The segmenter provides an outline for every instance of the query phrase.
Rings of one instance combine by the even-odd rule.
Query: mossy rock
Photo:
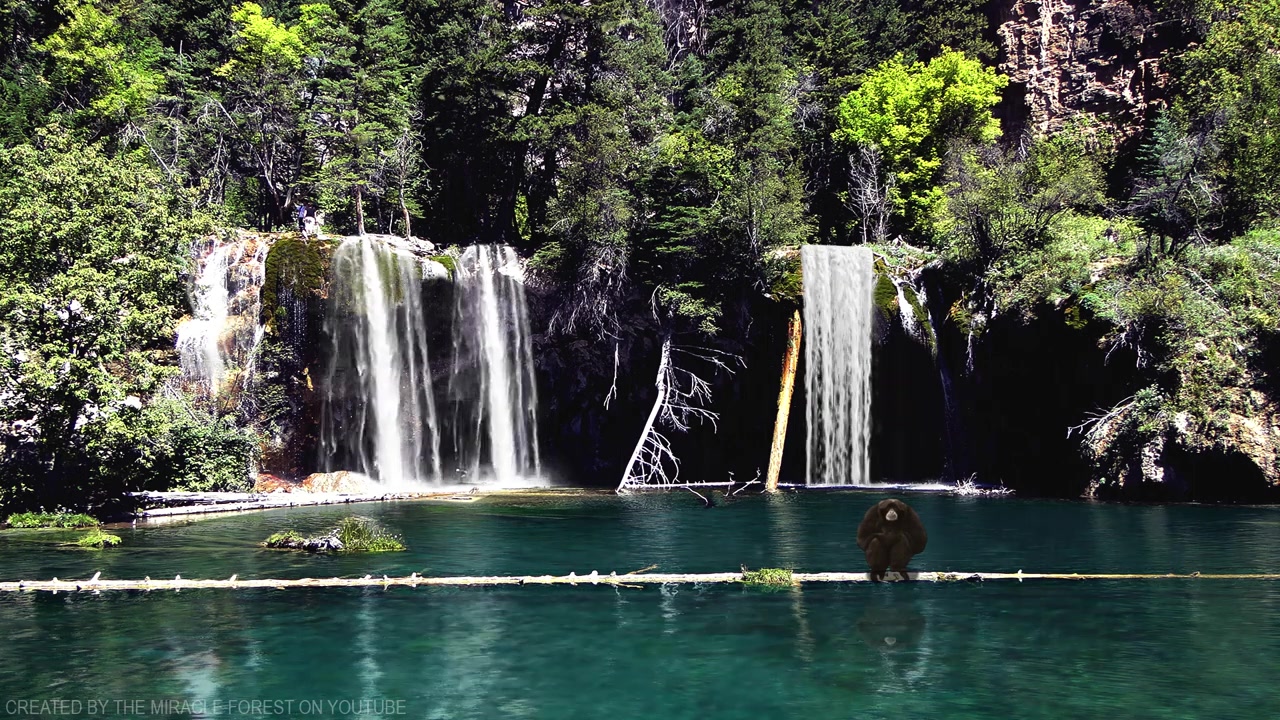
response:
[[[931,321],[927,311],[921,303],[918,295],[912,287],[903,287],[903,295],[908,304],[911,308],[913,316],[919,325],[925,327],[930,326]]]
[[[456,271],[457,267],[455,258],[446,254],[442,254],[440,255],[432,256],[428,259],[439,263],[442,265],[448,270],[450,279],[456,279]]]
[[[780,266],[777,278],[772,284],[769,291],[771,296],[777,301],[795,304],[801,303],[803,292],[803,271],[799,252],[795,252],[777,259]]]
[[[280,304],[281,294],[287,290],[297,299],[318,296],[322,293],[332,248],[330,244],[318,239],[305,239],[300,236],[286,235],[275,242],[268,253],[265,264],[264,282],[261,292],[261,320],[270,328],[287,317],[287,309]]]
[[[896,317],[899,312],[896,287],[888,276],[882,273],[877,273],[874,291],[874,302],[877,309],[891,317]]]

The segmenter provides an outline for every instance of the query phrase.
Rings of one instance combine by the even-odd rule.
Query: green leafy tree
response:
[[[950,142],[961,140],[982,144],[993,142],[999,136],[999,124],[989,110],[999,101],[999,92],[1007,83],[1007,78],[958,51],[946,51],[926,64],[919,62],[908,64],[899,57],[885,62],[866,76],[858,89],[848,94],[837,108],[837,129],[834,136],[840,146],[851,150],[861,146],[873,146],[881,152],[884,164],[883,171],[896,176],[896,203],[910,230],[931,236],[933,215],[944,195],[940,182],[945,150]]]
[[[1280,162],[1280,3],[1275,0],[1259,0],[1232,6],[1229,11],[1208,7],[1200,12],[1221,18],[1209,26],[1208,37],[1202,45],[1184,54],[1176,64],[1183,94],[1174,104],[1183,128],[1207,124],[1216,126],[1211,137],[1218,151],[1210,168],[1222,191],[1221,242],[1250,228],[1256,221],[1280,217],[1280,193],[1274,181]]]
[[[79,145],[65,132],[56,128],[39,134],[37,143],[0,151],[0,303],[0,395],[0,431],[4,490],[10,502],[52,504],[69,500],[88,502],[127,483],[127,467],[115,468],[108,477],[85,450],[96,426],[111,417],[131,423],[170,370],[165,366],[173,347],[173,326],[185,302],[181,276],[188,264],[184,251],[197,226],[179,200],[166,191],[160,175],[142,159],[132,155],[108,156],[99,145]]]
[[[970,278],[981,280],[994,264],[1009,255],[1039,250],[1052,240],[1058,223],[1070,212],[1087,213],[1097,211],[1103,203],[1101,167],[1080,142],[1066,134],[1036,141],[1021,158],[1019,153],[990,147],[974,152],[953,154],[953,165],[947,172],[946,228],[949,240],[946,255],[958,266],[966,269]]]
[[[303,129],[300,124],[303,113],[303,62],[308,51],[296,27],[289,28],[274,18],[263,15],[261,5],[246,1],[235,8],[231,16],[236,28],[231,58],[214,72],[226,84],[218,109],[224,122],[225,134],[237,148],[238,166],[261,184],[260,211],[261,224],[268,226],[285,223],[301,171]]]
[[[55,32],[34,48],[50,56],[51,66],[47,78],[55,89],[53,97],[58,104],[68,109],[80,123],[117,128],[140,119],[146,112],[150,102],[162,87],[163,75],[156,67],[160,48],[154,38],[147,35],[135,20],[113,11],[100,0],[63,0],[58,4],[59,12],[67,18]]]

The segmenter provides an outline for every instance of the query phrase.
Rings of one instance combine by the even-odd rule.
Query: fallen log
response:
[[[180,505],[137,510],[133,515],[140,519],[153,519],[277,509],[294,507],[442,498],[452,494],[435,492],[401,492],[397,493],[368,493],[362,494],[328,493],[225,493],[204,495],[191,493],[193,504]],[[162,493],[150,493],[149,501],[157,501]]]
[[[414,574],[407,577],[317,578],[287,579],[240,579],[235,575],[228,579],[184,579],[179,576],[172,579],[101,579],[101,573],[84,580],[25,580],[0,582],[0,592],[41,591],[57,592],[131,590],[155,590],[348,587],[538,585],[607,585],[629,587],[659,584],[727,584],[743,582],[743,572],[707,573],[655,573],[639,572],[603,575],[594,571],[586,575],[463,576],[443,577],[426,577]],[[910,581],[942,583],[957,582],[1052,580],[1078,581],[1099,580],[1280,580],[1280,573],[1191,574],[1090,573],[980,573],[924,571],[908,573]],[[817,583],[870,583],[866,572],[792,573],[792,584]],[[885,579],[895,582],[903,581],[897,573],[888,572]]]

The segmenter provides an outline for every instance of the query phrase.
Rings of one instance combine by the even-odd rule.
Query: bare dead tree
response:
[[[585,328],[600,338],[616,336],[618,325],[616,302],[625,290],[628,279],[627,268],[629,255],[625,243],[605,242],[591,242],[586,245],[584,256],[578,266],[572,287],[567,289],[571,297],[554,311],[548,325],[549,332],[571,334]]]
[[[896,176],[883,171],[882,156],[878,148],[871,145],[862,145],[856,153],[850,153],[849,190],[846,206],[858,219],[863,243],[881,243],[887,237],[891,195],[896,183]]]
[[[657,396],[616,491],[623,492],[629,488],[650,484],[672,484],[678,481],[679,461],[662,429],[680,433],[688,431],[693,422],[709,422],[715,427],[719,413],[707,409],[711,399],[710,384],[690,370],[678,366],[672,358],[676,353],[708,362],[717,370],[735,371],[730,365],[743,363],[738,356],[707,348],[674,346],[669,333],[663,341],[656,380]]]
[[[405,239],[412,237],[410,212],[406,201],[412,182],[412,176],[417,170],[416,165],[421,149],[421,145],[411,128],[418,118],[416,114],[404,128],[394,144],[392,155],[392,172],[399,209],[402,216]]]
[[[668,69],[672,68],[680,58],[690,53],[698,53],[703,50],[706,39],[707,13],[707,4],[705,0],[648,0],[648,4],[658,15],[663,26],[664,42],[668,56]]]

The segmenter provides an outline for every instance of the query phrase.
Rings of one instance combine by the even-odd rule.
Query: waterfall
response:
[[[541,474],[536,421],[537,393],[533,366],[531,337],[524,290],[522,269],[514,250],[508,246],[474,245],[465,250],[457,267],[453,337],[454,359],[448,387],[454,407],[454,447],[464,471],[476,476],[490,475],[501,483]]]
[[[865,248],[804,245],[801,250],[804,296],[808,468],[807,485],[870,485],[868,447],[871,429],[871,361],[874,277],[872,253]]]
[[[177,329],[177,347],[184,381],[195,385],[210,397],[216,398],[232,371],[239,369],[244,380],[253,371],[252,358],[265,330],[260,322],[260,293],[265,277],[265,263],[269,244],[251,235],[238,235],[230,240],[214,237],[208,245],[198,246],[197,275],[189,294],[194,316],[180,323]]]
[[[367,237],[346,238],[333,255],[331,302],[325,325],[332,344],[324,390],[321,429],[322,464],[327,472],[339,469],[356,470],[377,479],[386,489],[409,488],[440,479],[440,442],[428,359],[427,322],[422,294],[425,270],[422,262],[413,255]]]

